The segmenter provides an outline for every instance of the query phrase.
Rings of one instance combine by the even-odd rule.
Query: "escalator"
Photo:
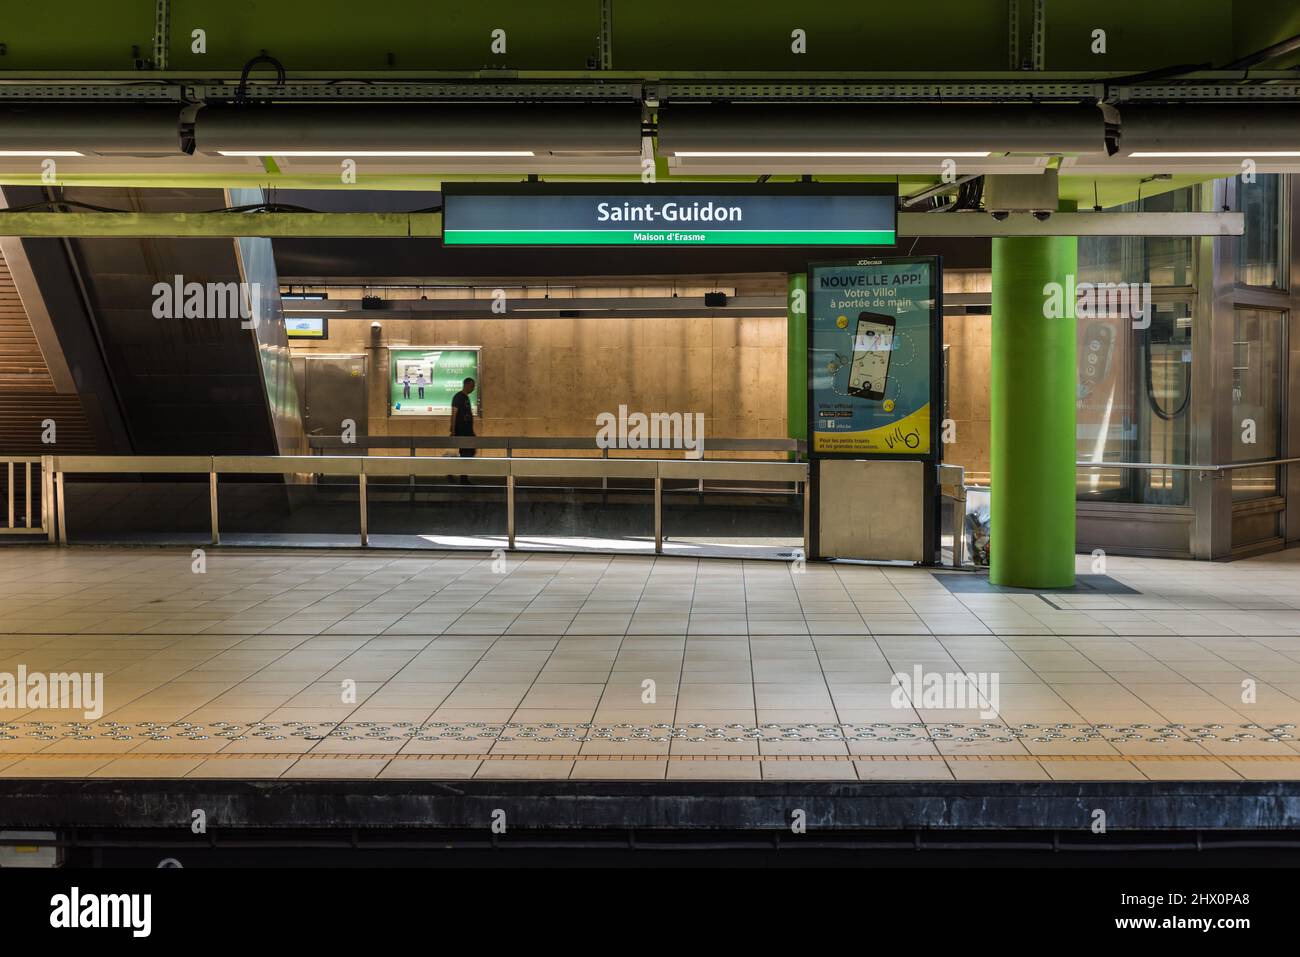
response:
[[[216,454],[297,454],[303,450],[302,430],[269,239],[159,239],[155,238],[24,239],[23,246],[60,343],[80,378],[78,385],[96,393],[113,439],[103,451],[151,455]],[[31,207],[57,199],[71,209],[95,208],[144,212],[194,212],[226,208],[228,201],[222,190],[80,188],[59,190],[57,197],[42,188],[7,187],[3,193],[10,208]],[[207,303],[219,302],[223,290],[237,288],[242,296],[258,295],[257,327],[226,310],[197,310],[203,314],[167,318],[168,308],[157,308],[164,286],[175,288],[178,276],[185,289],[195,282],[208,292]]]
[[[52,369],[61,370],[62,385],[36,394],[28,419],[59,421],[58,442],[23,451],[27,454],[212,455],[293,455],[307,452],[269,238],[159,239],[155,238],[7,239],[6,246],[26,269],[28,312],[38,312],[46,335],[40,346]],[[71,542],[199,540],[210,537],[206,474],[81,476],[67,473],[64,502]],[[2,199],[12,208],[184,213],[260,203],[260,190],[188,190],[66,189],[54,194],[41,188],[5,187]],[[233,511],[261,524],[288,516],[311,490],[288,477],[244,476],[225,496]],[[23,338],[11,335],[11,365],[22,360]],[[42,384],[41,376],[31,374],[29,392]],[[18,431],[40,442],[34,428]]]

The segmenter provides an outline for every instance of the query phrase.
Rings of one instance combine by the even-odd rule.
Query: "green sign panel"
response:
[[[390,416],[443,416],[451,414],[451,400],[462,388],[464,378],[476,379],[476,386],[471,398],[476,416],[481,416],[480,349],[460,347],[429,347],[418,349],[390,350]]]
[[[896,236],[896,187],[892,184],[788,184],[747,186],[685,185],[614,188],[547,184],[522,187],[448,184],[444,190],[443,240],[446,245],[669,246],[893,246]]]

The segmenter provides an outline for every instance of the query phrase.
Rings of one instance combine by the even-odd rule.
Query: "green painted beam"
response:
[[[248,0],[220,5],[206,0],[171,0],[166,72],[174,76],[236,72],[262,50],[280,59],[294,77],[314,70],[338,76],[436,71],[464,73],[490,71],[509,78],[525,72],[594,70],[599,64],[602,0],[543,3],[532,0]],[[621,72],[778,71],[807,75],[817,72],[898,72],[1002,71],[1008,67],[1008,0],[922,0],[912,5],[835,0],[793,6],[737,0],[611,0],[612,60]],[[1049,70],[1137,72],[1182,63],[1224,63],[1284,36],[1296,18],[1294,0],[1092,0],[1086,3],[1047,2],[1044,57]],[[0,19],[0,71],[159,71],[153,55],[155,0],[61,0],[56,5],[12,1]],[[1092,34],[1106,30],[1106,52],[1094,52]],[[807,44],[796,43],[792,31],[802,30]],[[194,31],[203,30],[201,50]]]
[[[350,238],[436,238],[442,234],[442,217],[440,213],[187,213],[17,212],[0,210],[0,235],[28,238],[68,237],[73,238],[108,237],[191,238],[236,237]]]
[[[350,190],[407,190],[436,191],[446,182],[521,183],[527,181],[527,174],[469,173],[400,173],[362,172],[354,184],[344,184],[337,173],[283,173],[251,172],[247,170],[149,173],[66,172],[63,166],[55,183],[45,183],[39,173],[0,171],[0,185],[210,189],[215,188],[284,188]],[[549,183],[642,183],[640,174],[631,173],[624,175],[540,174],[539,181]],[[663,184],[674,182],[754,183],[758,177],[751,176],[663,176],[658,180]],[[815,177],[815,182],[893,182],[894,176],[864,176],[860,177]],[[797,175],[773,175],[769,181],[775,183],[795,183],[802,179]]]
[[[77,187],[210,189],[235,188],[349,190],[438,191],[444,182],[490,182],[517,183],[526,180],[525,174],[428,174],[365,172],[355,184],[344,184],[336,173],[277,173],[234,170],[228,172],[106,173],[60,172],[56,186]],[[1084,177],[1061,177],[1060,199],[1074,202],[1082,209],[1092,209],[1095,197],[1105,209],[1138,199],[1214,180],[1214,176],[1177,174],[1171,179],[1143,183],[1145,173],[1125,176]],[[898,179],[900,195],[908,195],[938,183],[938,177],[922,177],[910,174],[904,177],[879,175],[861,176],[815,176],[815,182],[890,182]],[[666,168],[656,177],[659,183],[754,182],[755,176],[669,176]],[[543,175],[538,178],[543,182],[590,182],[641,183],[640,175],[613,176]],[[0,185],[25,186],[46,186],[39,173],[0,171]],[[795,175],[773,175],[770,182],[797,182],[801,178]]]
[[[933,68],[864,71],[860,69],[806,70],[618,70],[602,71],[583,69],[547,70],[347,70],[347,80],[392,82],[415,81],[528,81],[589,83],[654,81],[728,83],[743,81],[761,83],[783,82],[812,83],[898,81],[915,84],[965,83],[986,81],[1036,83],[1094,82],[1127,76],[1136,71],[1098,66],[1094,69],[1046,70],[1039,72],[999,70],[944,70]],[[80,84],[86,82],[141,82],[141,71],[80,69],[7,70],[0,64],[0,75],[6,80]],[[166,70],[164,82],[202,83],[206,81],[227,83],[241,79],[241,69],[212,70]],[[1178,76],[1180,80],[1233,84],[1242,82],[1242,70],[1205,69]],[[287,81],[338,81],[341,71],[309,70],[287,70]],[[1294,70],[1259,67],[1250,71],[1250,81],[1296,81]],[[254,72],[252,81],[264,83],[272,79]],[[154,99],[176,100],[176,96],[164,95]],[[159,92],[171,89],[160,84]]]
[[[271,175],[265,172],[232,171],[228,172],[164,173],[60,173],[55,184],[44,183],[39,174],[0,171],[0,185],[147,188],[215,189],[226,188],[280,188],[358,190],[438,191],[444,182],[493,182],[516,183],[526,180],[524,175],[484,174],[368,174],[358,177],[357,184],[344,184],[337,173]]]

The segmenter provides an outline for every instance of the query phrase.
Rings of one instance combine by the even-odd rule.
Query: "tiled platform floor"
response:
[[[189,549],[16,547],[0,547],[0,672],[103,672],[107,707],[98,722],[64,710],[0,710],[0,777],[622,778],[920,780],[1300,779],[1300,550],[1225,565],[1111,557],[1106,572],[1135,594],[950,592],[928,569],[558,554],[509,555],[503,562],[483,553],[208,550],[204,574],[195,574]],[[927,673],[985,672],[999,676],[998,712],[892,704],[891,676],[920,666]],[[345,682],[355,682],[355,702],[344,701]]]

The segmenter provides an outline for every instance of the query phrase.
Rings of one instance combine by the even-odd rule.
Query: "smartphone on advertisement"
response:
[[[848,395],[873,400],[884,399],[895,328],[895,317],[864,312],[859,314],[855,332],[848,384]]]

